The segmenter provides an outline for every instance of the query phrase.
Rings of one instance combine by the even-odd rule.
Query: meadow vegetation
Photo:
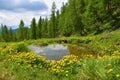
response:
[[[98,35],[94,36],[80,37],[67,37],[52,39],[48,39],[32,40],[19,42],[13,43],[1,43],[0,46],[0,80],[49,80],[47,79],[52,80],[120,80],[120,47],[119,43],[120,35],[119,37],[120,32],[119,30],[109,33],[105,33]],[[88,48],[84,48],[87,50],[88,49],[91,49],[91,46],[96,52],[103,55],[99,55],[95,56],[90,54],[86,55],[81,56],[83,57],[75,56],[74,54],[66,56],[64,56],[61,60],[55,61],[57,60],[47,60],[46,61],[45,56],[41,56],[36,54],[28,48],[29,45],[34,44],[38,45],[42,45],[44,46],[50,44],[54,44],[52,43],[70,44],[74,45],[81,44],[86,46],[86,44]],[[88,51],[87,53],[89,53],[89,50]]]
[[[31,23],[25,24],[23,20],[20,20],[18,27],[14,30],[12,26],[13,25],[12,23],[11,28],[8,28],[9,24],[8,26],[3,24],[0,25],[0,80],[120,80],[120,24],[120,0],[68,0],[68,2],[67,3],[63,3],[60,10],[56,10],[59,5],[57,3],[57,7],[54,1],[51,7],[51,11],[50,15],[46,15],[46,17],[42,13],[38,21],[34,18],[32,18]],[[46,59],[45,55],[42,56],[38,55],[29,48],[30,45],[34,45],[45,46],[50,44],[60,44],[71,45],[70,50],[72,50],[71,55],[65,56],[60,60],[46,60]],[[3,23],[7,18],[3,14]],[[2,6],[8,2],[1,0],[3,4]],[[27,5],[31,10],[33,5]],[[8,7],[7,8],[6,6],[6,10],[7,10],[11,9],[10,12],[12,9]],[[27,9],[21,9],[25,11],[29,10],[29,8]],[[23,3],[23,7],[19,8],[27,7]],[[36,3],[35,8],[37,8],[37,4]],[[30,4],[34,4],[31,1]],[[25,2],[26,4],[29,0]],[[19,0],[18,4],[21,1]],[[20,4],[17,6],[19,7]],[[0,8],[3,10],[5,9]],[[34,14],[37,15],[38,17],[38,14]],[[24,17],[27,18],[28,16]],[[22,18],[25,20],[27,19]],[[31,11],[30,14],[32,14]],[[40,10],[43,11],[45,10]]]

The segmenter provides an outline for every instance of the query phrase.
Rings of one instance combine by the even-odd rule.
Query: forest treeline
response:
[[[19,41],[32,39],[49,38],[53,38],[65,36],[74,36],[72,35],[79,36],[85,36],[91,34],[97,34],[101,33],[105,31],[110,31],[114,30],[119,29],[120,25],[120,0],[68,0],[68,3],[64,4],[63,2],[63,7],[62,5],[61,10],[56,10],[56,5],[54,1],[52,6],[51,13],[49,20],[47,17],[45,18],[40,17],[38,22],[37,23],[35,18],[32,19],[30,27],[25,26],[24,21],[22,20],[20,21],[19,28],[16,30],[18,31],[13,31],[12,28],[8,29],[6,25],[1,25],[0,34],[0,41],[7,41],[5,42],[14,41]]]

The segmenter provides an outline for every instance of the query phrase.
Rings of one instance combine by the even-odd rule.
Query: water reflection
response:
[[[45,47],[36,46],[32,45],[30,46],[33,51],[35,51],[35,53],[42,55],[46,55],[46,59],[57,60],[61,59],[63,56],[67,55],[71,54],[70,53],[67,46],[66,46],[62,44],[52,44],[50,45],[49,45]]]
[[[63,56],[68,55],[70,54],[75,55],[79,57],[82,57],[87,55],[91,55],[98,56],[98,52],[97,51],[92,49],[93,48],[85,45],[80,45],[66,44],[67,45],[61,44],[52,44],[44,47],[37,46],[35,45],[31,45],[31,49],[36,53],[40,55],[46,55],[46,59],[54,60],[58,60],[62,58]]]

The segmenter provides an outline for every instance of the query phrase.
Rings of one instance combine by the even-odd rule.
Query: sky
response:
[[[49,17],[51,13],[51,7],[53,2],[57,3],[56,4],[56,8],[60,10],[61,7],[63,2],[65,3],[69,0],[0,0],[0,24],[4,24],[10,27],[10,25],[13,29],[17,28],[18,24],[19,26],[20,20],[23,20],[25,24],[26,25],[30,25],[32,18],[35,17],[36,19],[37,22],[40,16],[44,17],[48,16],[46,17]]]

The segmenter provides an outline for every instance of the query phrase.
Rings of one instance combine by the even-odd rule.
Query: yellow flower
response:
[[[108,64],[109,67],[111,64]]]
[[[65,72],[68,73],[68,71]]]
[[[57,69],[60,69],[60,66],[57,66]]]
[[[68,65],[74,63],[70,60],[68,64]]]
[[[116,77],[120,77],[120,74],[116,74]]]
[[[60,70],[58,69],[55,71],[58,73],[60,73]]]
[[[66,74],[66,78],[68,75],[69,74]]]
[[[109,73],[113,71],[113,69],[110,69],[106,72]]]

